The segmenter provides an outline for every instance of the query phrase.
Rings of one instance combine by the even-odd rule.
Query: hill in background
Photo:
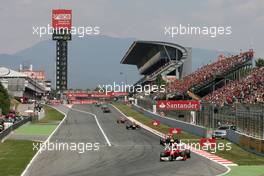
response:
[[[68,68],[69,88],[80,88],[84,89],[89,88],[94,88],[98,85],[107,84],[113,84],[113,82],[125,82],[126,79],[128,84],[132,84],[139,80],[140,76],[135,66],[125,65],[119,64],[122,58],[129,47],[135,39],[131,38],[117,38],[105,36],[96,36],[94,37],[78,38],[78,37],[68,42]],[[19,68],[19,64],[27,63],[28,64],[33,64],[34,69],[42,69],[46,71],[46,75],[54,84],[55,72],[55,47],[56,42],[51,40],[45,40],[31,47],[18,52],[12,55],[0,54],[0,65],[17,70]],[[203,65],[213,61],[221,54],[227,55],[231,53],[212,50],[193,48],[192,53],[193,70],[194,70]],[[120,74],[121,72],[125,74]]]

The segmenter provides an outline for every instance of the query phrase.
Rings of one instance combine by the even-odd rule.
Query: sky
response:
[[[181,1],[177,0],[135,0],[131,1],[125,0],[53,0],[13,0],[7,1],[1,0],[0,15],[0,53],[12,54],[29,47],[39,42],[39,41],[49,39],[46,37],[39,37],[33,34],[33,26],[46,26],[51,23],[51,10],[59,8],[73,9],[73,26],[99,26],[101,35],[124,38],[132,37],[142,40],[155,40],[166,41],[176,43],[184,46],[237,52],[251,48],[255,50],[256,57],[264,57],[263,33],[264,29],[264,0],[227,0],[223,1],[217,0],[187,0]],[[197,26],[201,27],[206,26],[231,26],[232,30],[232,35],[218,36],[214,38],[204,35],[178,35],[173,38],[164,34],[164,26],[178,26],[183,25]]]

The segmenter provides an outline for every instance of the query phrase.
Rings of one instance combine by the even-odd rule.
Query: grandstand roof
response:
[[[28,77],[28,76],[24,74],[10,69],[5,67],[0,67],[0,77],[9,78],[15,77],[18,78],[24,77],[22,78]]]
[[[121,64],[125,64],[138,65],[138,63],[142,62],[142,60],[146,60],[150,58],[157,53],[165,46],[171,47],[177,49],[183,53],[181,54],[187,53],[187,50],[183,47],[179,45],[171,43],[156,41],[135,41],[130,47],[121,61]]]

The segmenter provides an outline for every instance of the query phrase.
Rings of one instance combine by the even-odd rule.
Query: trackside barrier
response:
[[[259,139],[243,134],[233,130],[228,130],[227,133],[227,139],[238,145],[244,149],[250,152],[264,157],[264,140]]]
[[[11,133],[11,132],[19,127],[24,124],[28,122],[29,121],[31,121],[31,117],[28,117],[14,124],[8,128],[4,130],[1,132],[0,133],[0,140],[2,140]]]
[[[161,123],[172,127],[176,127],[181,128],[185,131],[189,133],[194,134],[201,137],[207,137],[207,129],[201,126],[196,125],[185,122],[171,118],[167,117],[162,117],[162,116],[158,114],[154,114],[154,113],[145,109],[141,107],[136,105],[132,105],[132,108],[137,111],[143,113],[145,116],[150,118],[154,120],[159,120]]]

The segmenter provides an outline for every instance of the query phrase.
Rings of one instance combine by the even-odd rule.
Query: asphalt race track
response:
[[[158,176],[173,176],[177,175],[182,176],[210,176],[219,174],[225,172],[226,168],[200,156],[192,154],[192,158],[186,161],[162,162],[159,161],[159,155],[162,148],[159,144],[159,138],[143,129],[135,130],[126,130],[125,125],[116,123],[117,118],[122,115],[111,107],[111,113],[103,113],[100,107],[96,107],[93,105],[75,105],[72,110],[68,110],[68,117],[53,136],[50,140],[54,142],[99,143],[101,148],[97,151],[87,151],[83,153],[79,153],[76,151],[44,151],[38,155],[24,175],[39,176],[45,176],[49,175],[58,176],[72,175],[83,176]],[[97,117],[98,121],[111,144],[109,147],[93,116],[87,113],[74,110],[74,109],[94,113]]]

